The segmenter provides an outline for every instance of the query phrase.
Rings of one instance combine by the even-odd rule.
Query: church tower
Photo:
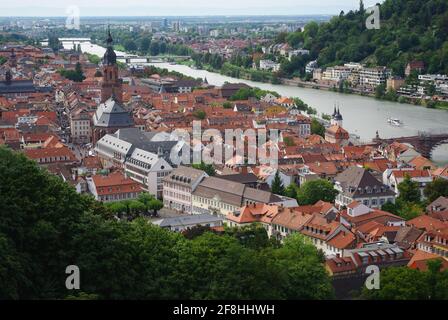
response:
[[[103,79],[101,89],[101,102],[103,103],[113,96],[117,102],[122,103],[123,99],[122,81],[119,77],[119,73],[118,69],[116,52],[114,52],[113,45],[113,40],[109,28],[108,32],[107,49],[102,61],[103,67],[102,74],[103,72]]]
[[[9,63],[10,68],[16,68],[17,66],[17,58],[15,53],[14,48],[13,48],[10,55],[8,63]]]
[[[343,118],[340,112],[339,106],[336,111],[336,107],[335,106],[334,113],[332,116],[331,125],[334,126],[343,127]]]

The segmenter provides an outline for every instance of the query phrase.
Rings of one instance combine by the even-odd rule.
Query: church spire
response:
[[[107,49],[104,55],[103,60],[103,65],[116,65],[117,59],[116,53],[114,52],[113,45],[113,40],[110,29],[110,26],[108,26],[108,36],[106,41],[107,45]]]
[[[110,27],[108,24],[108,37],[106,41],[107,45],[109,46],[107,47],[112,46],[113,42],[113,40],[110,29]]]

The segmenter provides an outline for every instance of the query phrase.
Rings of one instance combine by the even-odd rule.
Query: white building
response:
[[[381,208],[386,202],[395,203],[395,192],[391,190],[388,186],[379,181],[368,171],[362,167],[352,166],[347,169],[335,177],[335,188],[339,193],[336,198],[335,202],[338,207],[346,207],[355,201],[356,201],[370,208]]]
[[[179,211],[177,212],[192,214],[192,194],[201,181],[208,175],[203,171],[188,167],[180,166],[173,171],[170,175],[163,179],[163,196],[164,206],[169,209]]]
[[[305,49],[297,49],[299,50],[295,50],[289,51],[288,55],[288,59],[291,61],[293,57],[297,56],[310,55],[310,51]]]
[[[398,198],[400,194],[398,187],[400,183],[401,183],[405,180],[407,176],[413,181],[418,183],[421,196],[421,199],[425,199],[424,190],[428,184],[432,182],[433,180],[430,170],[417,170],[413,168],[405,168],[401,169],[387,169],[383,174],[383,183],[388,186],[393,190],[394,190]]]
[[[97,142],[95,149],[102,163],[104,168],[118,167],[123,169],[128,177],[142,185],[143,189],[158,198],[162,198],[163,190],[163,186],[162,179],[170,174],[173,169],[170,159],[171,150],[177,146],[178,142],[174,141],[155,141],[160,137],[150,133],[142,132],[135,128],[130,129],[122,129],[118,131],[113,135],[107,134]]]
[[[359,71],[359,84],[362,86],[367,86],[376,87],[383,84],[386,84],[387,80],[391,75],[391,71],[385,67],[378,67],[374,68],[364,68],[360,70]]]
[[[77,143],[87,143],[91,142],[92,135],[91,118],[92,118],[90,114],[87,110],[83,109],[79,109],[70,115],[70,124],[71,138],[72,142]]]
[[[260,70],[265,70],[270,71],[277,72],[280,70],[280,66],[282,66],[278,63],[276,63],[270,60],[260,60]]]
[[[209,227],[221,227],[223,224],[223,220],[220,218],[212,215],[204,214],[199,215],[191,215],[161,219],[153,222],[153,224],[160,226],[162,228],[168,229],[174,232],[181,232],[198,226]]]
[[[340,66],[336,66],[334,67],[330,67],[325,70],[322,74],[322,80],[334,81],[337,82],[342,81],[347,79],[351,73],[351,69],[347,67]]]
[[[313,60],[315,61],[311,61],[308,63],[307,64],[305,69],[306,73],[312,74],[314,71],[314,70],[318,68],[318,65],[317,60]]]

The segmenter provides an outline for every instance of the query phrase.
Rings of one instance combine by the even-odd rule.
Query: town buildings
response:
[[[98,141],[96,145],[95,149],[105,168],[115,167],[120,168],[133,180],[142,184],[144,190],[161,199],[163,195],[163,186],[162,179],[170,174],[173,168],[169,161],[171,150],[177,145],[178,141],[151,141],[154,137],[135,128],[118,130],[114,135],[108,134]]]
[[[395,192],[391,190],[388,186],[379,181],[367,170],[361,167],[355,166],[351,166],[343,172],[339,174],[335,177],[335,188],[339,193],[336,199],[336,204],[341,207],[347,206],[353,202],[356,201],[363,204],[368,207],[373,208],[381,208],[381,206],[388,202],[395,203]]]
[[[122,173],[118,172],[113,172],[106,176],[102,175],[95,175],[87,179],[87,181],[89,192],[93,195],[96,200],[103,202],[115,202],[119,201],[136,199],[143,191],[140,185],[131,179],[125,177]]]
[[[202,213],[213,214],[224,218],[228,215],[240,210],[242,206],[255,203],[274,204],[284,204],[288,205],[290,199],[282,198],[266,191],[250,188],[243,184],[215,177],[207,177],[198,185],[192,195],[192,208],[193,214],[200,214]],[[297,205],[296,201],[293,205]]]
[[[205,172],[190,167],[180,166],[172,171],[171,174],[163,179],[163,199],[165,207],[181,213],[193,214],[192,205],[192,194],[201,181],[208,176]]]
[[[158,220],[152,222],[153,224],[165,229],[175,232],[183,232],[198,226],[213,228],[219,228],[223,226],[223,220],[220,218],[212,215],[204,214],[200,214],[196,215],[188,215],[177,217],[166,218]]]

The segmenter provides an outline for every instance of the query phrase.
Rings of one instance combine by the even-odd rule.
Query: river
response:
[[[350,94],[344,94],[328,91],[280,85],[268,84],[233,78],[202,70],[196,70],[184,65],[174,65],[167,63],[156,63],[152,65],[172,71],[176,71],[195,78],[207,78],[208,84],[219,86],[227,82],[236,83],[240,82],[266,90],[275,91],[284,96],[298,97],[312,107],[317,109],[319,113],[332,114],[336,103],[339,107],[344,119],[344,126],[349,132],[359,135],[362,141],[371,141],[378,129],[380,137],[387,138],[417,135],[419,131],[426,131],[435,133],[448,131],[448,111],[443,110],[429,109],[419,106],[377,100],[373,98]],[[435,149],[432,158],[438,164],[448,164],[448,143]],[[81,51],[102,56],[105,51],[104,47],[88,43],[81,43]],[[405,124],[401,127],[396,127],[389,125],[386,120],[391,117],[400,119]],[[64,47],[73,48],[73,43],[64,43]],[[123,52],[117,52],[118,55],[127,55]]]

